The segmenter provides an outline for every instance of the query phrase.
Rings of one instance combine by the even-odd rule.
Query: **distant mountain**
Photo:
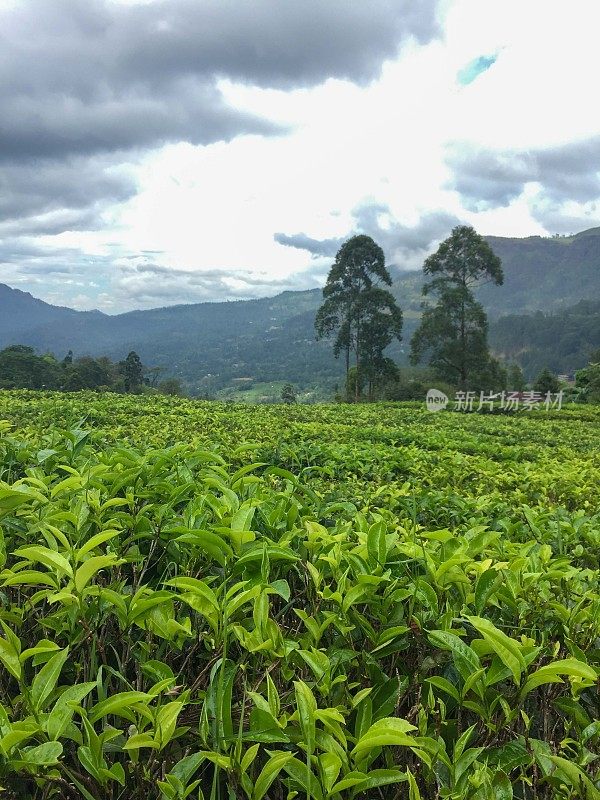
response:
[[[548,368],[557,374],[569,374],[588,363],[593,352],[600,350],[600,299],[593,301],[582,301],[566,309],[549,312],[538,311],[534,313],[505,315],[491,322],[489,334],[490,344],[496,354],[507,361],[518,362],[528,378],[533,378],[544,368]]]
[[[328,343],[314,341],[314,315],[321,302],[321,290],[285,292],[275,297],[243,301],[181,305],[109,316],[98,311],[81,312],[48,304],[22,291],[0,284],[0,348],[15,343],[27,344],[41,351],[53,351],[59,358],[71,348],[76,354],[105,355],[118,360],[134,349],[147,366],[164,366],[165,374],[179,376],[192,392],[213,392],[244,383],[238,379],[253,379],[245,384],[284,380],[301,386],[332,385],[342,375],[342,365],[334,360]],[[484,286],[477,292],[492,321],[495,349],[504,349],[493,320],[505,314],[560,311],[585,299],[600,299],[600,227],[570,237],[486,238],[503,262],[505,277],[504,286]],[[407,344],[418,322],[423,274],[392,269],[393,291],[405,313],[404,343],[391,349],[391,355],[401,363],[406,363]],[[512,344],[510,356],[517,355]],[[572,369],[584,365],[574,362]]]
[[[477,295],[492,317],[503,314],[538,310],[549,311],[569,307],[584,299],[600,299],[600,227],[584,231],[571,237],[559,237],[545,238],[536,236],[520,239],[514,238],[486,237],[494,252],[501,258],[505,276],[504,285],[500,288],[488,285],[481,288]]]
[[[314,314],[321,301],[321,291],[286,292],[271,298],[243,301],[181,305],[109,316],[98,312],[81,312],[49,305],[21,291],[0,284],[0,347],[18,343],[30,345],[41,351],[51,351],[60,358],[71,349],[77,355],[107,355],[114,359],[121,359],[131,350],[136,350],[146,365],[164,367],[166,375],[179,376],[192,391],[214,392],[237,378],[249,377],[259,381],[290,380],[301,385],[328,382],[335,377],[338,365],[331,355],[331,348],[324,342],[317,343],[314,338]]]
[[[500,287],[490,284],[482,286],[476,293],[491,318],[514,313],[557,310],[571,306],[583,299],[600,299],[600,227],[587,230],[570,237],[546,237],[509,238],[490,236],[485,237],[494,251],[501,258],[504,274],[504,284]],[[395,277],[394,293],[404,308],[420,309],[420,294],[423,281],[422,271],[414,273],[396,272]]]
[[[91,312],[79,312],[69,308],[51,305],[34,297],[29,293],[14,289],[0,282],[0,344],[8,342],[22,342],[22,335],[29,336],[32,329],[44,326],[62,325],[66,320],[73,321],[77,319],[90,319],[106,316],[97,311]]]

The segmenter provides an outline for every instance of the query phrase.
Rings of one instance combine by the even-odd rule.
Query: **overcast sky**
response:
[[[598,101],[600,5],[597,0],[241,0],[156,0],[149,2],[94,0],[0,0],[0,280],[56,304],[111,312],[186,302],[254,297],[321,285],[340,242],[356,231],[370,234],[384,247],[388,263],[414,270],[459,221],[474,225],[480,233],[513,236],[575,232],[600,224],[600,107]]]

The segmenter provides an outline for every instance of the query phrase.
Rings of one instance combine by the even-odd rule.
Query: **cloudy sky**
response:
[[[367,232],[383,245],[389,263],[413,270],[458,221],[473,224],[480,233],[513,236],[575,232],[600,224],[600,107],[597,102],[600,8],[597,0],[233,0],[0,0],[0,280],[54,303],[111,312],[185,302],[254,297],[321,285],[340,242],[355,232]]]

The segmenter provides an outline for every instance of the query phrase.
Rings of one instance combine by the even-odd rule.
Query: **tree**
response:
[[[160,394],[175,396],[183,396],[185,393],[180,379],[172,377],[165,379],[158,384],[157,389]]]
[[[38,356],[31,347],[20,345],[11,345],[0,352],[0,388],[6,388],[53,389],[59,384],[60,368],[53,356]]]
[[[292,384],[288,383],[282,388],[281,397],[281,401],[287,404],[292,404],[296,403],[297,399],[296,395],[295,390]]]
[[[84,356],[77,359],[71,364],[66,365],[62,388],[68,391],[76,391],[84,389],[96,389],[110,386],[112,382],[111,370],[105,361],[97,360],[89,356]]]
[[[121,374],[123,374],[125,391],[129,393],[140,393],[143,381],[143,366],[139,356],[135,351],[131,351],[125,360],[119,364]]]
[[[600,403],[600,348],[591,354],[590,358],[590,362],[587,367],[576,372],[576,387],[583,390],[583,396],[588,403]]]
[[[349,387],[350,354],[354,351],[356,376],[353,380],[355,401],[359,399],[363,380],[363,371],[367,371],[374,362],[383,359],[383,351],[393,339],[401,337],[402,314],[392,294],[377,284],[383,283],[388,286],[393,282],[385,265],[385,257],[382,249],[370,236],[358,235],[349,239],[339,249],[323,290],[324,301],[317,313],[315,323],[317,339],[335,335],[333,343],[334,356],[338,358],[342,352],[345,356],[346,386]]]
[[[518,364],[511,364],[508,370],[507,383],[507,387],[510,391],[521,392],[525,390],[526,384],[523,371]]]
[[[145,381],[151,388],[156,388],[159,383],[159,379],[161,375],[165,370],[165,368],[161,366],[154,366],[145,370]]]
[[[537,377],[533,385],[534,390],[545,395],[549,392],[554,393],[559,392],[560,384],[556,376],[548,369],[544,368]]]
[[[424,301],[422,318],[411,342],[411,362],[415,365],[426,358],[441,378],[466,390],[481,382],[486,373],[495,372],[497,368],[491,363],[487,339],[487,318],[483,307],[474,299],[473,290],[480,284],[490,282],[500,285],[504,282],[501,262],[484,239],[471,226],[457,226],[452,233],[424,263],[424,273],[432,279],[423,286],[422,296],[433,295],[438,299],[434,306]]]

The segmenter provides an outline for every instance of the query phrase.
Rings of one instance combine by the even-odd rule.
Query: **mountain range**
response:
[[[322,300],[321,290],[287,291],[274,297],[239,301],[190,304],[110,315],[97,311],[80,311],[48,304],[25,292],[0,283],[0,348],[13,344],[25,344],[60,357],[72,350],[75,355],[105,355],[118,360],[134,349],[146,365],[164,367],[164,375],[179,377],[191,393],[231,393],[254,384],[282,381],[294,382],[298,387],[331,386],[342,374],[341,364],[333,358],[329,343],[314,341],[314,315]],[[539,311],[536,330],[547,313],[555,319],[582,300],[600,300],[600,228],[593,228],[569,237],[486,238],[503,263],[505,280],[503,286],[483,285],[477,293],[491,320],[490,338],[496,351],[517,360],[527,351],[527,341],[514,336],[514,327],[499,319],[508,315],[529,315]],[[390,349],[390,353],[400,364],[406,363],[409,339],[418,322],[423,276],[421,271],[403,271],[392,266],[392,290],[405,314],[403,342]],[[572,362],[561,363],[564,369],[582,367],[593,344],[588,331],[581,347],[573,352]],[[497,338],[503,327],[512,332],[510,347]],[[588,312],[582,311],[572,319],[583,317],[590,328]],[[524,338],[530,328],[522,324]]]

